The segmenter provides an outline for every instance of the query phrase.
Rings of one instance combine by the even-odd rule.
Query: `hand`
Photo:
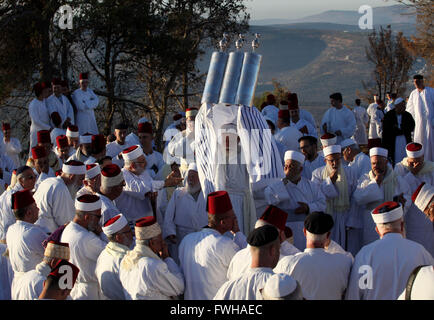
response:
[[[380,174],[379,175],[375,175],[375,180],[379,186],[380,184],[381,186],[381,182],[382,183],[384,179],[384,175]]]
[[[177,243],[177,239],[175,235],[170,235],[165,239],[168,239],[171,243],[175,244]]]
[[[162,246],[162,251],[159,252],[160,257],[163,259],[165,259],[169,257],[170,256],[168,250],[167,244],[163,241]]]
[[[306,126],[303,126],[299,131],[304,134],[308,134],[308,130]]]
[[[234,218],[233,226],[232,227],[231,231],[234,235],[235,234],[240,231],[238,224],[238,222],[236,218]]]
[[[295,209],[294,213],[297,214],[307,214],[305,215],[309,214],[310,211],[309,207],[306,203],[302,202],[298,202],[299,206],[300,205],[299,207]]]
[[[164,185],[164,187],[171,187],[176,186],[182,182],[183,180],[183,178],[181,177],[176,177],[176,173],[174,172],[173,172],[169,174],[169,175],[166,179]]]
[[[420,172],[424,165],[424,163],[422,162],[418,162],[416,166],[410,168],[410,172],[414,175],[416,175]]]
[[[331,179],[333,183],[335,183],[338,177],[338,171],[337,169],[333,169],[331,173],[330,174],[330,179]]]

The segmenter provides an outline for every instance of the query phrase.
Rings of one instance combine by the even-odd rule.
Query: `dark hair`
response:
[[[356,99],[355,101],[356,105],[360,105],[361,104],[361,100],[360,99]]]
[[[112,160],[112,157],[108,156],[106,156],[96,162],[100,165],[102,165],[105,160]]]
[[[317,145],[317,138],[316,138],[312,136],[302,136],[302,137],[298,139],[298,141],[299,143],[304,140],[307,140],[310,144],[315,145]]]
[[[392,99],[396,99],[397,98],[397,94],[396,93],[392,93],[391,96]]]
[[[330,95],[330,99],[332,99],[337,100],[341,102],[343,101],[342,94],[338,92],[336,93],[334,93]]]
[[[116,140],[116,138],[114,134],[109,134],[107,137],[110,142],[112,142]]]

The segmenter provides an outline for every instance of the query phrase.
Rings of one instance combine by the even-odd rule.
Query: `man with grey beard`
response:
[[[74,201],[77,191],[82,187],[85,176],[86,168],[82,162],[72,160],[63,164],[61,176],[45,179],[40,185],[34,195],[34,198],[40,211],[38,220],[35,224],[40,226],[50,233],[54,232],[57,228],[69,222],[73,219],[75,214]]]
[[[202,192],[197,167],[195,163],[190,163],[187,172],[187,178],[186,185],[175,190],[170,200],[164,216],[163,233],[163,238],[167,240],[170,256],[178,263],[178,245],[187,234],[198,231],[208,223],[208,218],[206,210],[206,200]]]

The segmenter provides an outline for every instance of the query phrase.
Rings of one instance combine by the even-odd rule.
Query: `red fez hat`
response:
[[[62,169],[58,169],[60,170],[55,171],[55,176],[57,177],[61,175],[62,173]]]
[[[47,153],[45,147],[41,146],[36,146],[31,149],[32,154],[32,158],[34,159],[38,159],[42,158],[47,157]]]
[[[66,136],[67,135],[60,135],[56,137],[56,142],[57,146],[59,149],[62,148],[68,147],[69,143],[68,145],[68,140]]]
[[[217,215],[226,213],[232,209],[232,206],[230,198],[227,192],[225,191],[217,191],[209,194],[207,200],[207,211],[209,214],[213,214]]]
[[[157,222],[154,216],[146,216],[148,217],[144,217],[137,220],[135,224],[136,227],[143,227],[150,226],[156,223]]]
[[[12,209],[15,210],[22,209],[27,207],[34,203],[35,201],[32,194],[30,190],[26,189],[24,190],[18,191],[12,194]]]
[[[327,133],[323,135],[322,134],[321,139],[326,140],[331,139],[336,137],[336,136],[335,134]]]
[[[51,118],[55,126],[58,127],[61,123],[62,120],[58,112],[55,112],[51,113]]]
[[[423,184],[422,182],[413,194],[412,197],[412,201],[415,202],[417,197],[420,192],[422,188],[425,184],[425,182],[423,182]]]
[[[288,109],[291,110],[297,110],[299,108],[298,103],[298,98],[296,93],[291,93],[288,98]]]
[[[10,130],[11,128],[9,123],[3,123],[2,125],[2,129],[3,131],[6,130]]]
[[[396,202],[392,201],[388,201],[376,207],[372,212],[373,214],[377,214],[387,212],[397,208],[400,207],[400,204]]]
[[[38,82],[39,83],[34,84],[33,88],[33,92],[34,91],[36,96],[38,96],[42,94],[43,86],[42,84]]]
[[[88,79],[88,73],[87,72],[85,73],[80,73],[79,76],[79,80],[80,80]]]
[[[61,85],[61,79],[57,78],[53,78],[51,82],[53,86],[54,85]]]
[[[269,205],[264,212],[260,218],[260,220],[263,220],[268,223],[273,225],[279,229],[283,231],[285,230],[285,226],[288,214],[284,211],[272,205]]]
[[[106,221],[103,226],[106,227],[113,224],[114,223],[121,218],[121,216],[123,215],[119,214],[118,215]]]
[[[283,119],[289,119],[290,115],[289,116],[289,111],[287,110],[279,110],[278,113],[278,118]]]
[[[51,271],[48,276],[55,277],[53,278],[59,279],[63,276],[72,276],[72,286],[74,286],[80,270],[73,264],[66,260],[62,259],[63,260],[59,260]],[[68,274],[68,272],[72,272],[72,274]],[[71,289],[73,288],[69,288],[67,289]]]
[[[101,170],[101,174],[106,177],[110,178],[111,177],[115,177],[121,173],[121,170],[119,166],[115,164],[109,164],[105,166]]]
[[[138,132],[141,133],[147,133],[152,135],[153,133],[152,124],[149,122],[145,122],[143,123],[139,123],[138,126]]]
[[[37,132],[37,142],[40,143],[51,143],[50,132],[49,130],[41,130]]]
[[[92,135],[91,142],[92,153],[95,154],[101,153],[104,149],[106,145],[106,140],[104,136],[105,135],[99,134],[95,135]]]

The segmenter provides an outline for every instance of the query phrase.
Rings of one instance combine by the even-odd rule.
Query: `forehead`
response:
[[[325,159],[330,161],[332,160],[336,160],[341,158],[341,155],[337,153],[333,153],[335,154],[330,154],[325,157]]]
[[[371,162],[387,162],[387,158],[386,158],[382,156],[374,155],[376,156],[372,156],[371,158]]]

